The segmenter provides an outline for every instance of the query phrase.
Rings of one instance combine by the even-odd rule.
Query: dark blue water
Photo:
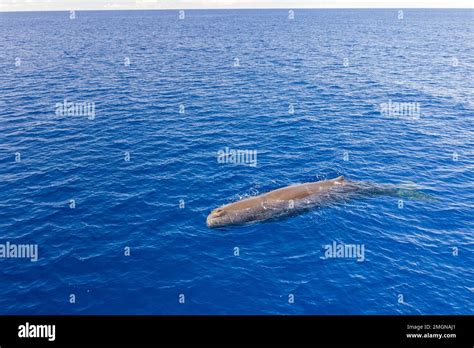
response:
[[[474,12],[470,10],[406,10],[401,20],[396,10],[296,10],[292,21],[285,10],[251,11],[187,11],[182,21],[176,11],[78,12],[72,21],[68,13],[0,13],[0,243],[39,244],[39,260],[0,258],[0,314],[474,314],[474,98]],[[219,230],[207,229],[205,219],[210,210],[222,204],[294,183],[331,178],[340,175],[353,180],[410,185],[434,196],[436,200],[404,200],[400,209],[397,197],[380,196],[326,207],[289,219]],[[366,261],[360,262],[352,258],[324,259],[326,243],[364,244]],[[227,148],[256,150],[257,166],[217,163],[217,151]],[[56,114],[56,104],[65,101],[95,103],[95,117]],[[380,104],[390,102],[419,103],[418,115],[381,115]]]

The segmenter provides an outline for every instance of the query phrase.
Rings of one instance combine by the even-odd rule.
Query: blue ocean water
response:
[[[182,20],[176,11],[128,11],[76,12],[73,20],[67,12],[0,13],[0,243],[39,244],[39,260],[0,258],[0,314],[474,314],[474,99],[474,10],[405,10],[400,20],[398,10],[295,10],[295,19],[289,20],[287,10],[187,10]],[[207,229],[205,216],[219,205],[294,183],[338,177],[355,180],[394,184],[414,184],[437,200],[404,200],[401,208],[397,197],[376,197],[323,208],[285,220],[223,229]],[[325,259],[325,245],[334,243],[364,245],[365,259],[362,263],[352,258]],[[257,150],[257,166],[217,162],[217,152],[226,148]],[[57,115],[57,104],[66,101],[95,103],[95,117]],[[419,116],[380,113],[382,103],[419,104]]]

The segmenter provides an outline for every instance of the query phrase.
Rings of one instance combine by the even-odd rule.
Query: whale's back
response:
[[[272,191],[264,195],[266,200],[297,200],[306,198],[314,195],[327,193],[332,187],[342,185],[344,184],[344,180],[343,176],[341,176],[331,180],[313,182],[293,185]]]

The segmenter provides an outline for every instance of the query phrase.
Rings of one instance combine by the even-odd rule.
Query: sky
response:
[[[283,8],[287,9],[300,8],[398,8],[402,9],[407,8],[474,8],[474,0],[0,0],[0,11],[15,11],[80,10],[134,9],[183,9],[216,8]]]

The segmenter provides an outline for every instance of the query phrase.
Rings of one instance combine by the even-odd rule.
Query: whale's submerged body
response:
[[[334,179],[293,185],[274,190],[257,196],[245,199],[216,208],[207,216],[207,226],[211,228],[245,224],[255,222],[261,222],[273,219],[299,214],[312,208],[333,202],[361,196],[386,195],[401,197],[422,198],[427,196],[418,191],[400,188],[392,185],[382,185],[351,181],[346,181],[342,175]]]

